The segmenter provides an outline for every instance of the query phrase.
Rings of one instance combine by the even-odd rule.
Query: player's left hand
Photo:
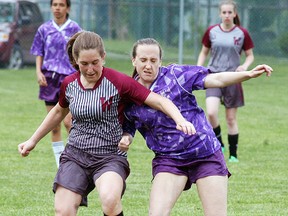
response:
[[[177,129],[185,133],[186,134],[190,135],[194,135],[196,132],[196,130],[194,126],[191,122],[187,121],[181,121],[183,122],[178,122],[176,128]]]
[[[251,78],[255,78],[263,74],[264,73],[266,73],[266,76],[269,76],[267,77],[271,76],[273,70],[272,67],[268,66],[270,65],[263,64],[262,65],[258,65],[249,72],[251,72],[250,74]]]

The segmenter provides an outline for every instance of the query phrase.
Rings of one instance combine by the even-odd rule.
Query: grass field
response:
[[[288,159],[288,140],[287,136],[288,128],[288,87],[287,60],[272,59],[268,62],[274,69],[273,77],[269,78],[264,76],[244,83],[246,106],[239,110],[238,120],[240,129],[239,152],[239,164],[227,164],[232,176],[229,180],[228,216],[283,216],[288,215],[288,173],[287,169]],[[0,70],[0,145],[1,149],[0,154],[1,162],[0,173],[0,216],[9,216],[54,215],[53,207],[54,197],[52,190],[52,185],[56,170],[56,166],[50,143],[50,136],[45,137],[28,158],[21,158],[17,151],[17,145],[28,138],[41,122],[46,113],[43,102],[38,100],[38,88],[35,78],[35,68],[30,67],[17,71]],[[127,189],[123,199],[123,204],[125,216],[147,216],[149,195],[151,184],[151,160],[153,155],[147,148],[142,138],[138,133],[129,152],[129,160],[131,167],[131,174],[127,181]],[[202,208],[194,185],[191,190],[184,192],[178,201],[172,212],[172,216],[203,215]],[[102,215],[96,191],[89,195],[89,208],[81,207],[78,215],[84,216],[91,215]],[[108,59],[106,61],[106,66],[115,68],[127,73],[133,71],[130,62],[124,59]],[[199,103],[204,109],[204,90],[195,93]],[[224,140],[226,141],[226,129],[222,107],[221,117]],[[258,57],[255,64],[261,63]],[[229,153],[225,152],[226,160]]]

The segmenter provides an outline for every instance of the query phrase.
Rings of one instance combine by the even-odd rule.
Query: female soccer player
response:
[[[191,123],[185,120],[175,105],[168,99],[150,91],[130,77],[112,69],[104,67],[105,57],[106,56],[103,42],[101,37],[95,33],[84,31],[73,36],[68,43],[68,51],[71,62],[78,71],[66,77],[61,85],[59,101],[56,105],[47,115],[43,122],[28,140],[18,145],[18,152],[25,157],[32,151],[40,140],[65,118],[67,113],[71,112],[73,120],[66,147],[60,158],[60,165],[54,181],[55,203],[55,215],[76,215],[82,197],[86,197],[96,186],[104,215],[123,216],[121,198],[125,188],[125,181],[130,172],[127,158],[118,154],[118,144],[123,134],[122,125],[124,117],[124,104],[131,102],[140,105],[144,103],[169,115],[174,121],[174,127],[190,135],[195,134],[195,128]]]
[[[264,73],[270,76],[272,68],[266,65],[260,65],[249,71],[237,72],[213,73],[207,68],[200,66],[171,64],[166,67],[161,65],[162,59],[162,50],[158,42],[151,38],[138,40],[134,45],[132,51],[132,63],[134,67],[133,77],[144,86],[152,91],[172,100],[175,105],[179,108],[182,114],[188,121],[192,122],[196,130],[196,134],[189,136],[179,131],[175,130],[172,120],[160,112],[146,106],[139,106],[135,104],[128,105],[125,112],[126,120],[124,126],[124,135],[119,145],[121,150],[127,150],[134,134],[136,129],[140,132],[145,139],[147,145],[155,154],[152,164],[153,179],[153,183],[150,196],[150,201],[149,216],[168,216],[181,193],[191,187],[192,183],[196,183],[198,191],[204,210],[204,216],[219,215],[223,216],[227,215],[227,183],[229,174],[221,148],[221,144],[216,137],[210,124],[206,118],[204,111],[199,107],[193,94],[193,90],[200,90],[208,88],[223,87],[257,77]]]
[[[53,15],[53,19],[41,25],[36,34],[31,49],[31,54],[36,55],[36,69],[37,81],[40,87],[39,95],[39,99],[44,100],[47,112],[49,112],[57,103],[59,98],[60,86],[65,77],[75,72],[75,70],[70,63],[66,50],[66,45],[71,36],[72,36],[77,32],[81,30],[80,26],[69,18],[69,14],[71,5],[71,0],[50,0],[50,5]],[[56,161],[57,168],[59,166],[59,158],[64,148],[64,142],[61,135],[61,122],[51,131],[52,146]],[[69,113],[63,121],[68,134],[71,127],[71,114]]]
[[[209,27],[205,33],[202,40],[203,46],[198,58],[197,65],[203,65],[210,51],[211,55],[208,67],[214,74],[222,71],[235,71],[235,72],[247,70],[254,60],[253,49],[254,46],[251,38],[247,30],[240,26],[240,22],[236,8],[236,2],[229,0],[220,2],[219,6],[220,16],[223,22]],[[239,162],[237,153],[239,132],[236,115],[238,107],[244,106],[244,100],[243,91],[241,83],[222,88],[211,88],[206,90],[206,103],[207,115],[210,122],[217,137],[221,144],[223,152],[225,148],[222,140],[220,123],[218,116],[220,102],[224,104],[226,112],[226,119],[228,130],[229,158],[229,162]],[[241,51],[244,50],[246,58],[242,65],[240,62]]]

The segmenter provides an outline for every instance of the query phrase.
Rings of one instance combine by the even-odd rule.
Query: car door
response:
[[[21,33],[18,37],[19,42],[22,49],[22,53],[24,58],[24,62],[32,63],[35,62],[35,57],[30,54],[30,50],[34,37],[39,26],[42,24],[43,20],[42,15],[38,7],[35,3],[24,1],[20,1],[19,14],[19,18],[18,22],[19,28],[19,33]]]

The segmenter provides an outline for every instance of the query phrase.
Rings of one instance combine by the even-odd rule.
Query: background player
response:
[[[210,51],[211,54],[208,67],[214,74],[222,71],[243,71],[247,70],[254,60],[253,50],[252,49],[254,46],[251,38],[247,30],[240,26],[240,22],[236,8],[236,3],[233,1],[222,1],[219,6],[220,17],[222,21],[221,23],[209,27],[205,33],[202,40],[203,46],[198,58],[197,65],[203,66]],[[220,122],[218,116],[220,103],[224,103],[226,114],[226,120],[228,129],[229,159],[230,162],[238,162],[237,150],[238,146],[239,133],[236,115],[238,107],[244,106],[244,100],[243,91],[241,83],[222,88],[210,88],[206,90],[206,110],[209,122],[210,122],[216,135],[222,146],[222,151],[224,151],[224,145],[222,141]],[[246,58],[243,64],[240,64],[241,51],[244,50]]]
[[[75,72],[75,70],[70,63],[66,50],[66,45],[71,36],[81,30],[78,24],[70,19],[69,20],[69,15],[71,4],[71,0],[51,0],[50,3],[53,19],[41,25],[36,34],[31,49],[31,54],[36,55],[36,69],[37,81],[40,87],[39,95],[39,99],[44,100],[45,102],[47,113],[57,104],[59,97],[60,85],[65,77]],[[51,132],[52,146],[57,166],[59,168],[59,158],[64,148],[64,142],[61,135],[61,124],[58,124]],[[71,125],[71,115],[69,112],[63,121],[67,132],[69,132]]]

